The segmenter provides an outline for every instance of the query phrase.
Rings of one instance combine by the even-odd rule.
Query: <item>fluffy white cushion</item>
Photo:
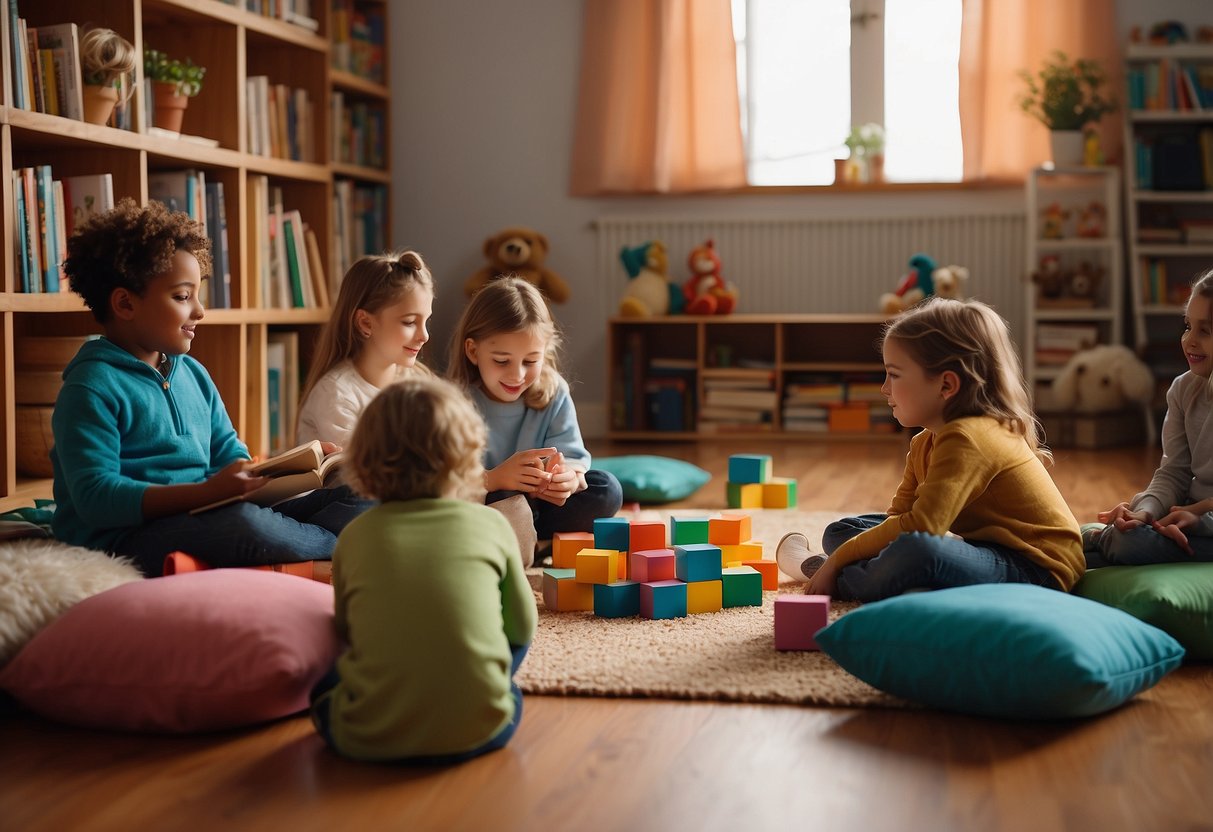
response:
[[[142,574],[126,558],[113,558],[104,553],[45,539],[24,539],[0,544],[0,666],[4,665],[38,632],[79,601],[122,584],[143,579]]]

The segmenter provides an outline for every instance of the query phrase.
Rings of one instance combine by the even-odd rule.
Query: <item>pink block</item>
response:
[[[674,549],[658,548],[645,551],[632,552],[628,557],[628,573],[631,580],[642,582],[653,582],[675,580],[675,568],[676,562]]]
[[[827,625],[830,602],[830,596],[822,595],[795,595],[781,594],[775,600],[774,614],[775,646],[777,650],[820,650],[815,638],[816,634]]]
[[[632,521],[629,525],[629,552],[635,552],[660,549],[666,546],[665,525],[663,521]]]

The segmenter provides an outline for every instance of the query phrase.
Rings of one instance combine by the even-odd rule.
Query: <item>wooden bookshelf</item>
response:
[[[883,396],[860,403],[852,401],[851,420],[834,410],[848,401],[847,383],[865,379],[871,397],[871,384],[883,380],[883,365],[876,345],[887,318],[870,314],[742,314],[723,316],[672,316],[611,319],[608,331],[608,437],[620,440],[751,440],[765,438],[828,440],[904,439],[905,433],[882,417]],[[731,385],[756,392],[755,398],[770,402],[769,417],[753,426],[711,417],[713,404],[709,392]],[[818,382],[839,385],[840,392],[834,400],[828,395],[808,406],[821,406],[830,411],[824,430],[799,429],[785,413],[794,386]],[[675,393],[663,393],[677,415],[663,414],[652,397],[663,395],[658,378],[682,379],[671,383]]]
[[[78,298],[70,293],[23,293],[16,251],[17,227],[14,169],[50,164],[54,178],[111,173],[115,201],[128,197],[147,202],[149,176],[158,171],[192,168],[223,184],[232,285],[231,308],[208,310],[192,354],[210,370],[239,433],[255,455],[268,452],[267,338],[277,331],[298,331],[301,368],[308,364],[317,332],[330,313],[326,308],[263,308],[260,276],[251,269],[254,246],[249,233],[249,178],[262,175],[283,193],[285,207],[298,209],[316,235],[331,296],[342,274],[333,267],[390,244],[389,190],[391,181],[387,52],[380,43],[375,78],[362,77],[355,68],[333,68],[335,3],[325,0],[311,2],[317,31],[246,10],[244,0],[16,0],[18,14],[34,27],[70,22],[110,27],[131,42],[141,56],[145,44],[207,67],[202,93],[190,100],[181,133],[214,140],[215,147],[150,134],[143,118],[142,65],[137,70],[130,131],[17,108],[13,95],[10,0],[5,0],[0,22],[0,49],[4,78],[0,123],[0,184],[3,264],[0,268],[0,408],[0,510],[29,504],[32,499],[51,496],[51,480],[18,471],[16,372],[24,360],[17,348],[28,335],[82,335],[101,331]],[[316,156],[307,162],[250,153],[246,78],[258,75],[308,94],[313,115],[309,139]],[[334,91],[375,111],[379,153],[374,164],[353,164],[338,155],[332,105]],[[347,182],[360,189],[376,189],[378,213],[354,218],[355,234],[347,233],[340,253],[336,243],[351,218],[338,215],[334,194]],[[375,18],[379,37],[386,31],[389,4],[380,0],[349,0],[343,7]]]

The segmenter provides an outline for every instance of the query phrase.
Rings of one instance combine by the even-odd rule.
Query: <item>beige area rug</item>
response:
[[[846,672],[822,652],[777,652],[773,645],[774,592],[765,592],[763,607],[735,608],[673,620],[603,619],[590,613],[550,612],[543,607],[540,590],[541,570],[528,570],[540,609],[538,631],[528,655],[515,678],[526,693],[539,694],[668,698],[854,707],[907,707],[907,702],[879,691]],[[763,541],[765,557],[773,560],[775,544],[786,531],[804,531],[816,548],[825,525],[839,515],[820,512],[752,510],[753,539]],[[646,511],[636,516],[640,519],[665,519],[669,516],[711,516],[710,512],[679,511],[665,512]],[[859,606],[854,603],[833,603],[831,621]],[[780,592],[802,592],[804,586],[781,576]]]

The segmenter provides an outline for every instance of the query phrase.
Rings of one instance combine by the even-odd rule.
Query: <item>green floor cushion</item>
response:
[[[939,709],[979,715],[1029,719],[1082,717],[1110,710],[1149,688],[1181,663],[1184,648],[1165,632],[1111,607],[1053,590],[1022,584],[1001,584],[964,587],[904,595],[865,605],[841,618],[815,635],[820,648],[849,672],[881,690]]]
[[[609,471],[621,482],[624,500],[646,503],[661,503],[685,499],[709,481],[711,477],[709,472],[691,463],[677,459],[653,455],[629,455],[616,457],[594,458],[592,465],[594,469]]]
[[[1088,571],[1073,590],[1076,594],[1120,609],[1169,633],[1185,647],[1189,659],[1213,660],[1213,563],[1171,563],[1143,566],[1113,566]]]

